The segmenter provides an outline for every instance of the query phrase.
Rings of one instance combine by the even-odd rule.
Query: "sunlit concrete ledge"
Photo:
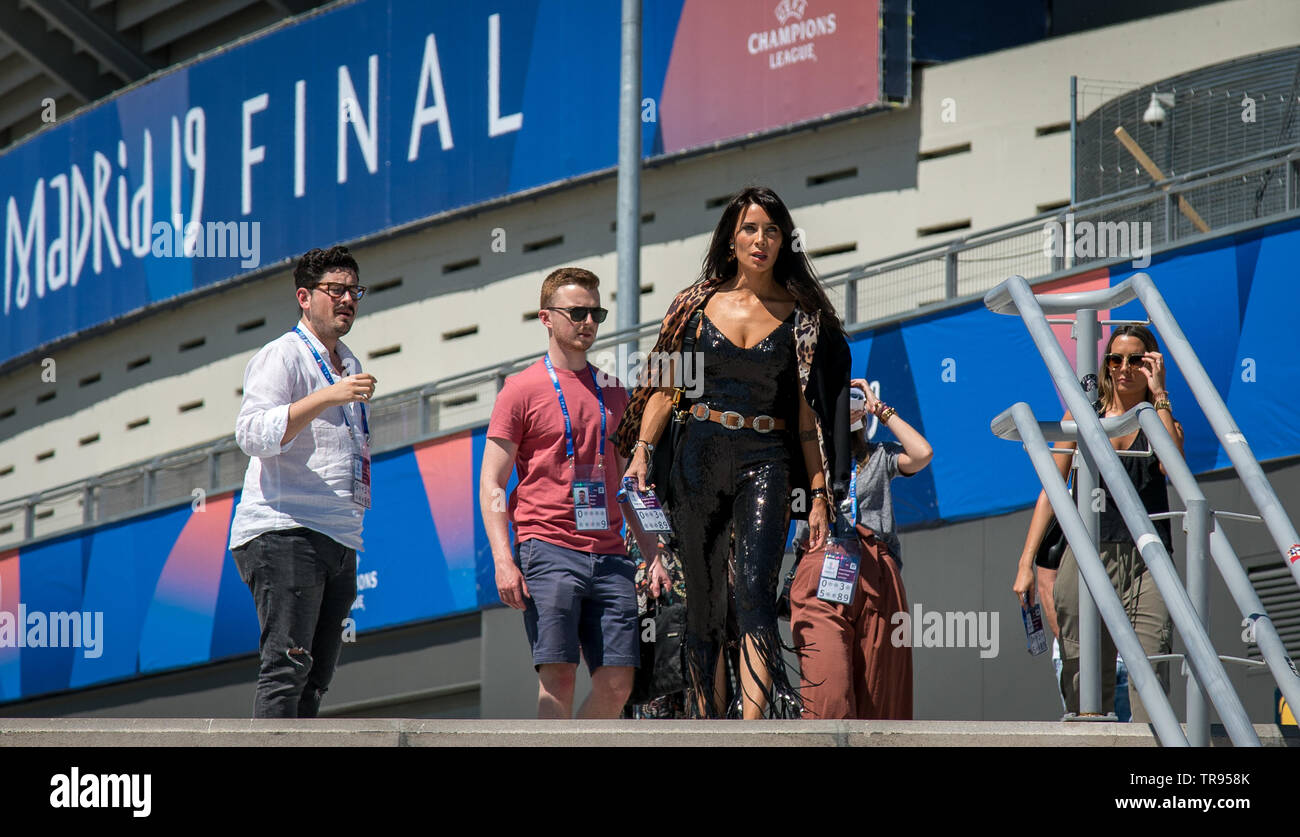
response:
[[[301,746],[366,747],[433,746],[483,747],[602,746],[1051,746],[1134,747],[1159,746],[1147,725],[1108,723],[926,721],[895,722],[837,721],[802,722],[676,721],[508,721],[388,719],[321,719],[297,721],[210,719],[135,719],[61,718],[53,719],[0,719],[0,746],[85,747]],[[1294,746],[1300,742],[1271,725],[1259,725],[1255,728],[1265,746]],[[1216,735],[1215,744],[1227,744]]]

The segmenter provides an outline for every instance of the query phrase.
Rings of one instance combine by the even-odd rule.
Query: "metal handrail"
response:
[[[1056,466],[1028,403],[1018,402],[998,416],[993,422],[1004,426],[1009,423],[1016,428],[1070,545],[1087,590],[1091,592],[1103,619],[1129,672],[1130,680],[1137,689],[1163,746],[1190,746],[1171,705],[1114,589],[1098,552]]]
[[[1246,660],[1253,665],[1267,665],[1288,704],[1300,707],[1300,677],[1274,625],[1227,537],[1218,526],[1209,526],[1209,546],[1214,562],[1242,615],[1243,627],[1251,630],[1264,661]],[[1110,439],[1142,428],[1147,434],[1152,450],[1143,453],[1157,456],[1187,509],[1148,516],[1152,520],[1185,515],[1194,520],[1199,508],[1207,509],[1210,516],[1255,522],[1263,521],[1260,516],[1208,509],[1205,496],[1169,432],[1151,404],[1144,402],[1120,415],[1101,420],[1101,425]],[[1078,436],[1078,425],[1073,421],[1038,421],[1039,432],[1047,442],[1073,442]],[[993,435],[1013,441],[1023,441],[1008,410],[992,422]],[[1188,696],[1188,732],[1195,732],[1203,743],[1209,739],[1209,717],[1202,714],[1193,721],[1192,716],[1196,700]],[[1194,543],[1188,550],[1188,575],[1198,562]],[[1182,654],[1151,655],[1151,660],[1185,658]],[[1239,658],[1226,658],[1221,654],[1218,659],[1240,662]],[[1200,552],[1200,563],[1204,565],[1204,552]],[[1189,526],[1188,542],[1194,538]]]
[[[1180,582],[1168,551],[1159,537],[1100,420],[1092,408],[1046,318],[1046,312],[1062,313],[1062,305],[1088,310],[1115,305],[1114,300],[1137,296],[1140,286],[1131,279],[1104,291],[1036,297],[1024,277],[1012,276],[984,297],[989,310],[1021,316],[1077,426],[1079,446],[1085,449],[1086,465],[1100,474],[1166,604],[1173,621],[1187,648],[1189,663],[1196,680],[1217,708],[1232,741],[1239,746],[1260,746],[1258,738],[1214,648],[1197,607]],[[1106,573],[1095,544],[1066,490],[1028,405],[1021,402],[1013,407],[1013,416],[1077,561],[1079,569],[1117,646],[1124,640],[1120,651],[1149,710],[1148,695],[1156,698],[1161,717],[1168,704]],[[1193,549],[1204,555],[1199,543],[1207,534],[1204,520],[1188,531],[1189,566],[1193,564]],[[1180,731],[1175,737],[1163,718],[1162,742],[1187,741]],[[1142,289],[1145,303],[1160,299],[1153,285]],[[1202,496],[1198,503],[1201,519],[1209,513]],[[1166,335],[1166,352],[1179,356],[1170,347]],[[1081,340],[1081,351],[1094,351]],[[1099,300],[1111,301],[1105,306],[1095,304]],[[1181,348],[1184,355],[1191,349],[1189,345]]]
[[[1141,204],[1146,200],[1123,200],[1131,196],[1146,198],[1156,197],[1169,189],[1217,172],[1224,172],[1224,176],[1213,181],[1239,176],[1247,172],[1234,170],[1264,159],[1275,162],[1274,158],[1293,161],[1300,157],[1300,144],[1293,144],[1260,152],[1148,184],[1144,184],[1035,215],[1029,218],[1006,223],[940,243],[918,248],[829,273],[823,276],[823,282],[829,285],[840,276],[857,271],[869,272],[872,268],[892,266],[897,262],[917,263],[941,256],[954,246],[964,249],[989,243],[986,237],[1060,217],[1064,214],[1103,206],[1112,209]],[[1258,167],[1249,167],[1250,172]]]

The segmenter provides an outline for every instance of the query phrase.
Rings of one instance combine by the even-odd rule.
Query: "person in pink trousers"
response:
[[[925,438],[879,398],[863,378],[851,381],[854,398],[852,443],[855,466],[856,527],[861,555],[852,601],[847,605],[817,596],[825,564],[825,549],[800,555],[791,589],[791,624],[794,643],[799,648],[805,719],[882,719],[907,720],[912,718],[912,663],[910,647],[890,642],[892,614],[908,611],[908,602],[901,574],[900,546],[895,527],[890,482],[895,476],[916,474],[928,465],[934,453]],[[890,429],[899,442],[869,442],[864,421],[870,412],[881,427]]]

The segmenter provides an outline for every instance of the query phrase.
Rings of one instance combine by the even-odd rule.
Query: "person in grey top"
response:
[[[912,663],[909,645],[890,642],[893,614],[909,610],[901,575],[900,545],[896,530],[890,482],[896,475],[912,476],[928,465],[934,453],[925,438],[879,398],[864,378],[851,381],[852,447],[857,466],[855,484],[857,549],[836,550],[834,544],[803,555],[797,547],[798,557],[790,593],[792,637],[800,655],[804,719],[912,719]],[[887,426],[898,442],[871,442],[865,422],[868,412],[874,417],[872,431]],[[796,547],[804,541],[801,532],[796,534]]]
[[[900,474],[899,458],[906,455],[903,446],[897,442],[864,442],[861,453],[855,452],[855,458],[858,462],[856,485],[856,501],[858,509],[858,523],[872,530],[877,538],[885,542],[892,557],[901,565],[901,546],[896,530],[890,486],[890,481]],[[902,420],[898,418],[897,423],[902,424]]]

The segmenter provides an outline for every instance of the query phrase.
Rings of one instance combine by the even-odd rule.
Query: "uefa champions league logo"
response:
[[[783,25],[791,18],[802,20],[807,6],[807,0],[781,0],[774,11],[779,23]]]
[[[837,30],[837,13],[832,11],[820,16],[805,16],[808,8],[808,0],[780,0],[774,11],[779,27],[750,33],[746,42],[746,47],[750,55],[767,54],[769,69],[777,69],[806,61],[817,61],[814,39],[823,36],[834,35]]]

